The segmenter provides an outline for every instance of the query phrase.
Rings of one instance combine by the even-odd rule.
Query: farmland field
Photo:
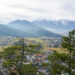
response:
[[[68,53],[68,51],[63,49],[64,48],[47,48],[43,50],[52,49],[60,53]]]

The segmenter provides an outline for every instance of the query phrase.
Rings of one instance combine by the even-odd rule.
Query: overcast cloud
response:
[[[0,0],[0,23],[7,23],[13,20],[18,19],[22,19],[31,21],[36,20],[42,19],[51,20],[57,20],[64,19],[75,20],[75,0]]]

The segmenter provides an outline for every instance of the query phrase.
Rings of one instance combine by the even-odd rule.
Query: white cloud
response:
[[[47,19],[48,20],[53,19],[53,20],[68,19],[75,20],[75,13],[74,15],[75,11],[74,8],[75,10],[75,3],[74,5],[75,1],[75,0],[0,0],[0,23],[6,23],[12,20],[19,19],[24,19],[32,21],[32,20],[43,19]]]

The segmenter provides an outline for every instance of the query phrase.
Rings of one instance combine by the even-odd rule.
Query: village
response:
[[[37,75],[39,75],[39,73],[43,73],[45,75],[50,75],[50,70],[49,72],[50,66],[46,65],[48,66],[42,66],[42,64],[50,64],[50,61],[48,60],[48,56],[53,54],[53,51],[55,50],[49,49],[47,50],[46,50],[38,54],[28,53],[25,52],[25,57],[26,61],[22,63],[25,64],[31,64],[31,62],[34,66],[35,65],[39,66],[38,70],[36,74]],[[0,61],[0,75],[5,75],[9,74],[9,70],[8,69],[3,67],[2,64],[5,60],[2,58]],[[17,69],[13,68],[12,67],[12,71],[15,71]]]
[[[64,45],[62,41],[62,46],[65,47],[60,49],[62,50],[57,50],[59,49],[58,47],[56,51],[54,48],[46,47],[48,48],[42,48],[44,47],[40,44],[31,44],[29,45],[25,44],[24,39],[25,38],[21,39],[22,40],[18,42],[22,43],[20,45],[18,44],[15,45],[10,47],[5,48],[3,52],[0,53],[0,75],[70,75],[69,72],[73,73],[71,74],[74,75],[75,75],[75,55],[74,51],[71,54],[71,51],[66,49],[65,45],[66,46],[68,47],[66,43],[64,41]],[[73,50],[75,50],[75,46],[74,42],[75,43],[75,39],[74,39],[75,37],[70,40],[74,40],[74,41],[70,42],[72,43],[70,49]],[[63,52],[59,52],[61,51],[63,50]],[[70,63],[71,62],[73,63]]]
[[[54,50],[50,49],[47,50],[39,54],[32,55],[30,54],[26,55],[27,62],[23,63],[26,64],[32,63],[34,65],[38,65],[39,67],[37,74],[37,75],[41,72],[42,73],[44,73],[44,75],[50,75],[49,68],[48,64],[47,66],[42,66],[43,63],[50,64],[49,60],[47,59],[49,55],[52,55]]]
[[[30,52],[27,53],[27,52],[24,53],[25,57],[24,58],[26,61],[22,63],[26,65],[28,64],[31,64],[35,66],[38,66],[38,72],[37,70],[36,75],[39,75],[41,73],[44,75],[51,75],[50,72],[50,67],[52,63],[52,61],[51,63],[49,59],[48,61],[48,56],[53,55],[54,51],[53,49],[46,49],[48,50],[43,50],[42,52],[38,54],[34,54]],[[0,61],[0,75],[8,75],[10,73],[8,69],[8,68],[3,67],[2,64],[5,60],[2,58]],[[15,67],[11,67],[11,71],[13,72],[17,72]],[[63,74],[63,73],[60,75],[69,75],[67,73]],[[67,66],[65,63],[61,63],[62,65]],[[74,68],[73,71],[75,71]],[[17,75],[19,75],[18,72]]]

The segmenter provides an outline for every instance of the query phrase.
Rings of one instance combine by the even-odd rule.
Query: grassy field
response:
[[[44,41],[39,38],[28,38],[29,41],[32,41],[33,40],[37,42],[44,43],[42,42]]]
[[[0,46],[0,52],[4,51],[3,50],[2,46],[1,48]]]
[[[0,47],[0,52],[3,52],[5,48],[11,47],[9,46],[2,46],[4,47]]]
[[[30,44],[31,43],[32,45],[33,42],[31,41],[36,41],[38,44],[38,42],[42,44],[44,49],[44,50],[51,49],[52,49],[60,53],[67,53],[69,51],[65,51],[61,48],[48,48],[48,43],[51,41],[47,40],[43,40],[40,38],[24,38],[28,40],[29,41],[25,41],[26,44],[26,42]],[[16,38],[8,37],[12,40],[9,41],[9,45],[8,43],[7,46],[5,46],[4,45],[4,49],[5,47],[10,46],[15,42],[19,40],[20,39]],[[0,52],[4,51],[3,50],[3,47],[2,47],[0,47]],[[8,38],[6,38],[6,40],[7,42],[6,43],[8,42]],[[3,42],[4,44],[5,42],[5,41]],[[2,39],[1,38],[1,40],[2,40]]]
[[[61,48],[47,48],[43,50],[52,49],[60,53],[68,53],[68,51]]]
[[[40,42],[44,47],[44,49],[40,51],[46,50],[48,49],[52,49],[60,53],[68,53],[68,51],[63,49],[64,48],[48,48],[44,45],[48,45],[47,44],[48,41],[45,41],[39,38],[28,38],[29,41],[35,40],[33,41]]]

